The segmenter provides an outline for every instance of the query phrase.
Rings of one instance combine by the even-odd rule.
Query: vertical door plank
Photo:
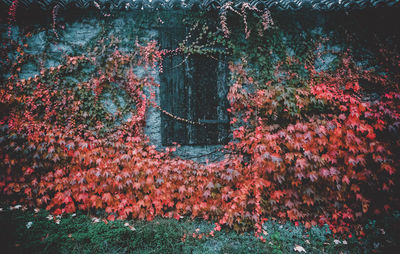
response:
[[[164,57],[163,66],[163,71],[160,75],[160,106],[167,111],[178,117],[187,118],[188,113],[187,100],[188,102],[187,90],[185,84],[183,57],[182,55],[168,55]],[[170,145],[174,142],[181,144],[187,144],[187,127],[185,123],[176,120],[164,114],[161,114],[161,127],[162,145]],[[179,43],[184,39],[184,28],[181,26],[176,26],[172,27],[168,26],[164,26],[159,29],[159,38],[162,49],[168,49],[172,50],[177,48]]]

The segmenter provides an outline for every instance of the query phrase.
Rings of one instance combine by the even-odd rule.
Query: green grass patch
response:
[[[244,233],[240,234],[225,228],[211,236],[208,234],[215,228],[213,223],[196,220],[179,220],[158,218],[152,222],[138,221],[117,221],[105,223],[100,219],[96,219],[85,214],[79,213],[56,218],[52,216],[46,211],[22,211],[21,208],[15,209],[3,208],[0,212],[0,238],[2,242],[2,253],[145,253],[286,253],[299,253],[303,249],[308,253],[395,253],[398,249],[400,213],[396,213],[379,221],[370,220],[365,228],[365,238],[357,239],[353,233],[351,238],[341,239],[334,236],[327,225],[306,230],[303,225],[295,225],[291,223],[281,224],[272,220],[264,222],[262,235],[265,239],[265,243],[258,239],[251,233]],[[202,235],[200,240],[198,235]]]

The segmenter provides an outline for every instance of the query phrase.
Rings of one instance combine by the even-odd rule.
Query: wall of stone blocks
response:
[[[86,54],[95,48],[100,40],[106,38],[112,41],[118,41],[118,50],[124,52],[129,52],[133,47],[137,39],[143,42],[153,40],[158,40],[158,27],[155,25],[148,29],[141,29],[134,16],[137,15],[137,11],[122,11],[120,14],[109,17],[105,17],[101,12],[88,11],[67,19],[60,17],[59,23],[62,23],[62,29],[57,29],[57,32],[53,31],[51,23],[43,24],[36,24],[33,22],[30,26],[33,31],[31,37],[26,40],[29,46],[26,51],[33,56],[30,61],[22,66],[20,78],[25,79],[38,75],[41,69],[59,65],[66,55],[75,56]],[[192,159],[201,162],[218,160],[223,158],[222,145],[194,146],[180,146],[174,154],[187,159]],[[160,149],[164,149],[161,140],[161,113],[157,108],[149,107],[148,110],[145,131],[151,143]],[[330,53],[326,53],[318,57],[316,61],[316,70],[326,70],[335,59],[336,55]],[[308,31],[322,37],[329,37],[322,28],[325,20],[323,12],[317,19],[320,24]],[[325,51],[327,50],[333,52],[343,50],[341,45],[327,43],[317,50]],[[11,28],[11,38],[17,40],[22,33],[24,28],[14,24]],[[7,38],[8,34],[9,26],[5,21],[0,24],[0,30],[2,38]],[[115,106],[112,100],[103,100],[111,113],[115,112]],[[160,82],[159,72],[153,70],[152,74],[156,82]],[[159,88],[156,88],[156,101],[160,106],[160,93]],[[135,68],[134,71],[138,76],[143,75],[144,70],[140,68]],[[286,47],[287,55],[294,55],[294,50],[289,47]],[[10,53],[9,57],[12,61],[16,57]],[[7,73],[2,77],[7,79]],[[79,82],[83,80],[76,79],[75,82]]]

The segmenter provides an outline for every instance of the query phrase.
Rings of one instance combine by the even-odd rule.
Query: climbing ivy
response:
[[[333,12],[325,17],[306,13],[293,15],[258,10],[250,6],[235,10],[228,3],[221,12],[134,13],[136,28],[126,33],[128,40],[115,36],[108,22],[116,13],[98,13],[100,30],[84,50],[75,45],[71,54],[64,57],[59,65],[42,69],[36,77],[20,78],[21,67],[34,56],[26,53],[28,46],[26,41],[33,31],[26,30],[22,39],[5,38],[1,51],[3,81],[0,88],[1,117],[0,186],[2,198],[13,204],[22,202],[34,207],[43,207],[55,214],[72,213],[79,209],[89,211],[103,209],[108,215],[108,220],[135,218],[151,220],[157,216],[180,218],[184,216],[216,221],[215,230],[220,230],[223,224],[240,231],[255,228],[257,236],[266,241],[260,234],[266,217],[305,222],[307,229],[316,224],[325,225],[334,233],[343,233],[351,227],[362,235],[361,221],[368,217],[398,209],[398,191],[400,95],[398,83],[399,49],[390,47],[394,41],[379,40],[379,32],[373,46],[360,51],[360,40],[352,40],[354,33],[343,39],[341,35],[350,33],[346,26],[350,18],[339,22]],[[161,69],[163,57],[168,54],[180,54],[187,56],[199,54],[211,57],[216,54],[224,54],[230,67],[231,83],[227,98],[230,102],[232,141],[226,146],[227,156],[221,161],[204,165],[172,156],[173,146],[161,152],[152,146],[143,131],[147,108],[157,106],[154,90],[158,85],[153,72]],[[144,42],[140,38],[142,30],[160,28],[171,19],[174,23],[182,17],[187,28],[186,37],[175,50],[164,50],[153,40]],[[63,19],[59,19],[56,26],[58,35],[62,36]],[[364,62],[360,62],[360,53],[367,55]],[[339,28],[331,31],[333,22]],[[143,75],[135,73],[139,68]]]

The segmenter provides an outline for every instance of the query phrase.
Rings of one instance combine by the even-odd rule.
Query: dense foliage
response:
[[[136,42],[129,53],[120,51],[112,43],[102,45],[85,55],[67,56],[64,63],[55,67],[43,68],[40,75],[26,79],[19,79],[19,63],[23,61],[25,45],[11,44],[6,50],[15,50],[19,53],[15,63],[8,65],[11,74],[0,88],[1,117],[0,188],[4,199],[34,207],[44,207],[56,215],[83,210],[105,209],[109,220],[132,218],[151,220],[158,216],[180,219],[185,216],[217,221],[215,229],[220,229],[220,224],[232,226],[238,231],[255,227],[258,236],[263,240],[261,224],[269,217],[304,222],[307,227],[327,224],[334,233],[342,233],[368,215],[384,213],[398,209],[398,173],[400,155],[398,134],[400,125],[400,97],[397,74],[400,63],[398,56],[384,48],[380,50],[395,71],[388,69],[384,72],[364,68],[358,65],[350,51],[339,51],[334,68],[327,70],[315,67],[325,53],[320,44],[314,43],[297,51],[304,51],[303,57],[289,56],[279,47],[276,52],[285,54],[274,61],[269,40],[283,35],[275,29],[269,13],[250,12],[246,7],[239,11],[228,9],[216,23],[223,29],[208,30],[213,23],[200,25],[196,19],[190,20],[196,26],[191,32],[199,36],[197,40],[187,39],[173,52],[160,49],[154,40],[142,45]],[[228,96],[233,138],[226,148],[229,153],[224,160],[205,165],[171,156],[172,148],[160,152],[150,144],[143,131],[148,107],[155,106],[154,88],[158,86],[151,71],[161,66],[163,56],[167,54],[214,54],[205,46],[200,46],[195,43],[222,47],[235,61],[230,64],[232,83]],[[107,111],[104,100],[106,93],[118,101],[118,96],[124,97],[128,103],[121,103],[114,114]],[[241,17],[242,25],[234,26],[242,36],[232,36],[228,29],[230,22],[229,10],[231,15]],[[139,67],[146,71],[144,75],[135,74],[134,69]],[[363,230],[357,226],[357,233],[363,235]]]

